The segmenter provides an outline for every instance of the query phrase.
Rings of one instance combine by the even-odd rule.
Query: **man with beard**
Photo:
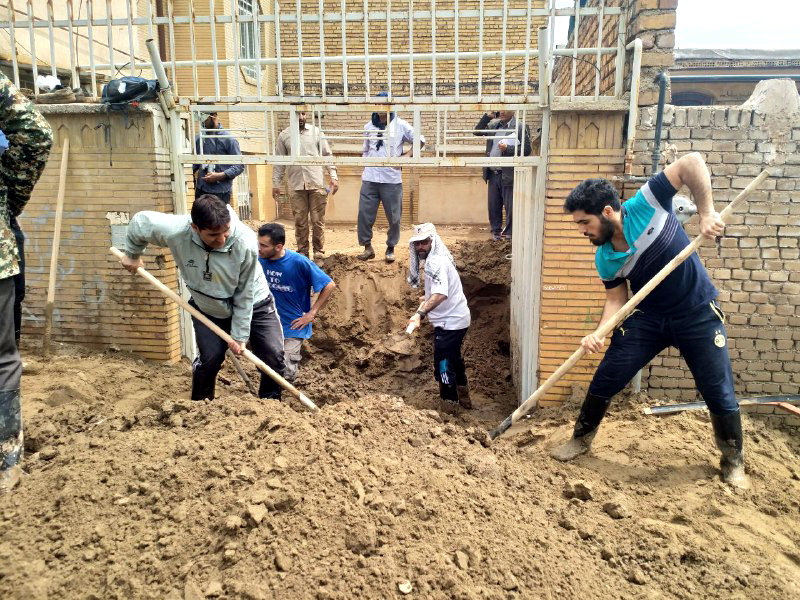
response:
[[[722,479],[735,486],[747,487],[744,467],[741,417],[735,393],[723,314],[716,301],[717,291],[695,252],[657,286],[613,333],[610,344],[593,378],[575,426],[572,439],[552,452],[554,459],[568,461],[588,451],[613,396],[620,391],[636,373],[668,346],[678,349],[692,372],[697,388],[709,409],[716,442],[721,454]],[[620,205],[616,189],[605,179],[587,179],[571,191],[564,204],[582,234],[598,247],[594,261],[606,289],[605,307],[598,327],[610,319],[628,300],[628,280],[634,295],[690,243],[674,214],[672,198],[681,187],[687,186],[694,198],[700,218],[700,232],[710,238],[723,234],[724,224],[713,205],[709,172],[698,152],[683,157],[652,178],[631,199]],[[588,353],[602,351],[605,340],[594,332],[582,338],[581,344]]]
[[[205,194],[212,194],[223,200],[226,204],[230,204],[233,179],[240,175],[245,170],[242,164],[229,165],[219,164],[193,164],[193,171],[195,186],[195,199]],[[231,136],[229,132],[222,129],[216,112],[211,112],[202,123],[206,133],[202,136],[202,153],[201,149],[201,136],[197,135],[195,139],[196,154],[215,155],[240,155],[241,153],[237,140]]]
[[[461,282],[452,257],[431,222],[415,226],[410,241],[410,269],[408,281],[415,288],[419,286],[419,262],[424,260],[424,302],[407,323],[417,328],[426,316],[434,327],[434,376],[439,385],[440,396],[445,402],[468,409],[472,408],[464,361],[461,352],[463,341],[471,322],[471,316]]]

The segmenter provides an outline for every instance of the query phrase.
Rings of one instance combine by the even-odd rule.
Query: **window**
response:
[[[256,23],[252,21],[239,23],[239,59],[252,59],[259,58],[257,31]],[[237,0],[238,12],[238,17],[247,16],[252,16],[254,13],[254,5],[257,0]],[[242,65],[243,72],[250,77],[257,77],[257,71],[258,67],[254,65]]]

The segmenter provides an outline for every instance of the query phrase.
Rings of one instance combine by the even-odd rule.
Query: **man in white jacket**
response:
[[[279,374],[284,374],[283,333],[273,298],[258,260],[258,245],[255,233],[239,221],[227,205],[217,196],[205,194],[194,201],[190,215],[173,215],[150,211],[138,212],[129,222],[122,266],[132,273],[143,264],[141,257],[148,244],[169,247],[191,296],[190,303],[233,337],[234,341],[228,344],[202,323],[192,318],[199,352],[193,363],[192,400],[214,399],[216,377],[222,365],[228,346],[236,354],[242,353],[249,338],[253,353]],[[262,372],[259,393],[260,398],[281,398],[281,387]]]

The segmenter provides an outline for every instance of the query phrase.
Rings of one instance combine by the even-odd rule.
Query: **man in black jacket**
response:
[[[244,169],[242,164],[227,165],[221,164],[193,164],[193,171],[195,182],[195,199],[205,194],[215,195],[230,205],[233,179],[241,174]],[[202,153],[200,147],[201,136],[197,135],[195,139],[196,154],[215,155],[240,155],[241,151],[237,140],[231,136],[229,132],[221,128],[216,111],[209,114],[203,123],[205,130],[203,137]]]
[[[486,141],[486,155],[490,157],[513,156],[518,155],[527,156],[531,154],[531,143],[529,126],[518,126],[514,111],[497,111],[493,116],[485,112],[475,127],[475,135],[492,137]],[[490,227],[493,239],[511,238],[512,228],[514,167],[484,167],[483,176],[488,186],[488,210]],[[506,214],[506,225],[503,229],[503,208]],[[521,154],[517,145],[523,146]]]

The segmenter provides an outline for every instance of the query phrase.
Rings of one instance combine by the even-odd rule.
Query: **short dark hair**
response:
[[[591,178],[583,181],[574,188],[567,197],[564,203],[564,211],[570,213],[581,210],[590,215],[601,215],[605,206],[610,206],[615,211],[620,211],[620,204],[618,192],[610,181],[600,178]]]
[[[229,224],[231,220],[227,205],[222,199],[215,195],[211,194],[204,194],[197,198],[194,202],[191,209],[191,221],[199,230],[217,229],[225,226]]]
[[[265,236],[269,237],[274,246],[280,244],[285,245],[286,236],[284,227],[281,223],[265,223],[259,227],[258,232],[259,237]]]

